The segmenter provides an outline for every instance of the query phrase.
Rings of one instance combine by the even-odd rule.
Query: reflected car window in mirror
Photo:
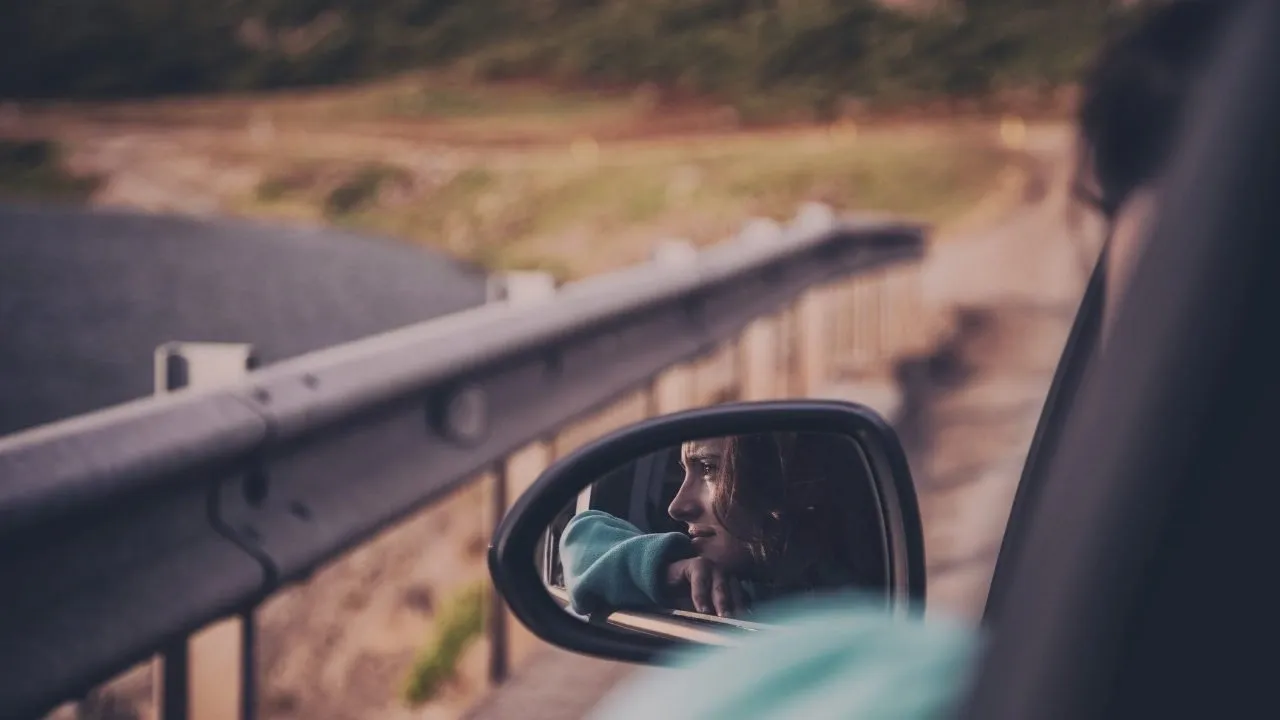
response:
[[[853,589],[888,594],[889,551],[882,505],[866,454],[855,438],[833,433],[768,432],[691,440],[634,459],[610,471],[591,485],[587,504],[567,506],[548,530],[548,546],[553,556],[543,578],[574,614],[585,616],[628,610],[693,612],[710,619],[750,619],[758,608],[781,598]]]

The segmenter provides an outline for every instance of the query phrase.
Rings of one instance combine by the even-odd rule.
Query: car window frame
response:
[[[1273,197],[1280,184],[1280,159],[1273,131],[1280,121],[1280,3],[1254,0],[1239,5],[1189,103],[1190,115],[1178,135],[1148,242],[1117,305],[1113,331],[1103,352],[1096,352],[1040,478],[1023,536],[1017,537],[1016,564],[958,717],[988,720],[1034,718],[1245,715],[1274,704],[1270,667],[1254,659],[1274,651],[1275,634],[1265,622],[1279,597],[1274,582],[1274,439],[1280,426],[1275,313],[1279,307],[1280,209]]]
[[[660,608],[634,609],[608,609],[581,618],[586,622],[603,624],[630,631],[675,640],[712,645],[727,646],[734,645],[737,633],[752,633],[774,627],[769,624],[680,610]],[[568,591],[564,588],[547,584],[547,591],[566,612],[571,612]]]
[[[1061,440],[1061,435],[1081,385],[1098,352],[1103,331],[1110,234],[1108,229],[1107,238],[1096,260],[1051,381],[1023,466],[1003,533],[981,618],[982,625],[998,622],[1012,576],[1012,571],[1024,537],[1029,530],[1029,521],[1046,479],[1048,467]]]

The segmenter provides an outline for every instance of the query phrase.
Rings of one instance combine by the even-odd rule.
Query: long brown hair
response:
[[[1143,20],[1110,40],[1085,75],[1077,117],[1080,139],[1072,191],[1076,200],[1101,212],[1111,222],[1122,206],[1137,189],[1159,176],[1171,155],[1194,85],[1215,49],[1222,29],[1242,4],[1237,0],[1182,0],[1158,5],[1144,13]]]
[[[883,584],[884,564],[875,494],[863,455],[850,437],[826,433],[761,433],[727,437],[713,489],[712,509],[729,533],[746,544],[758,569],[758,579],[780,591],[808,590],[851,585],[873,586]]]

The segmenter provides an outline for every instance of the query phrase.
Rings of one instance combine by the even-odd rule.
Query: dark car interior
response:
[[[1006,534],[986,619],[991,638],[961,718],[1226,717],[1274,714],[1274,673],[1266,660],[1276,648],[1274,559],[1277,369],[1276,314],[1280,307],[1280,209],[1275,202],[1280,180],[1280,43],[1280,2],[1245,2],[1198,92],[1172,164],[1162,183],[1160,209],[1144,256],[1134,270],[1107,342],[1087,357],[1088,344],[1064,355],[1064,364],[1084,363],[1058,381],[1080,386],[1065,412],[1047,407],[1040,440],[1049,452],[1028,467]]]

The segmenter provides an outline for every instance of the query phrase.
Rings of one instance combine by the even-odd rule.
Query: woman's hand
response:
[[[748,611],[748,603],[740,582],[715,564],[701,557],[675,561],[668,566],[666,579],[668,590],[676,597],[681,597],[683,591],[687,591],[693,608],[697,612],[725,617],[736,617]]]

